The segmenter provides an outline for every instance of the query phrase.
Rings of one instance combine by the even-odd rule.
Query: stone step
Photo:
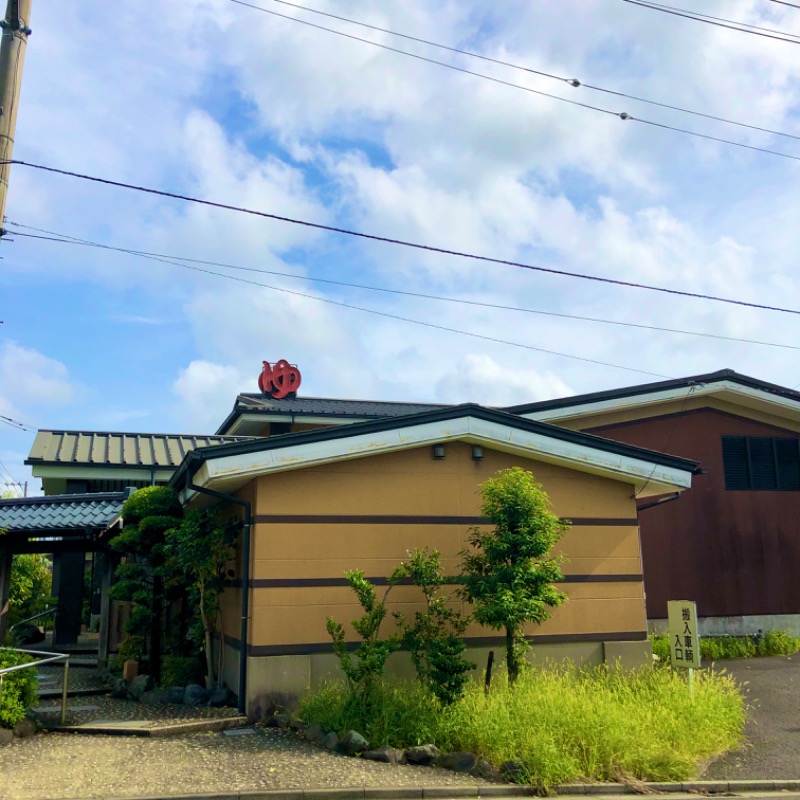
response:
[[[96,696],[110,694],[110,689],[103,687],[97,687],[95,688],[86,688],[68,689],[67,694],[68,697]],[[44,687],[37,690],[37,696],[41,699],[47,699],[60,698],[62,695],[62,689],[58,687]]]

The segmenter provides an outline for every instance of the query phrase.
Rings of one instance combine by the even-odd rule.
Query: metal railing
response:
[[[19,626],[37,619],[53,614],[55,614],[57,610],[57,606],[51,606],[51,607],[42,612],[20,621],[9,627],[9,632],[13,631],[13,630]],[[46,625],[45,628],[46,631]]]
[[[69,655],[7,647],[0,647],[0,651],[8,651],[27,655],[44,657],[30,662],[0,669],[0,700],[2,696],[4,678],[6,674],[28,668],[37,668],[43,665],[60,661],[64,661],[64,669],[61,704],[61,724],[64,725],[66,720],[66,708],[68,688],[69,662]]]

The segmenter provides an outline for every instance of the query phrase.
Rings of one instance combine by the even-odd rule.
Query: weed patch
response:
[[[733,678],[723,672],[708,671],[696,675],[694,698],[690,698],[684,676],[665,669],[614,673],[603,667],[585,672],[561,666],[524,670],[514,688],[509,687],[505,674],[498,675],[488,695],[478,684],[470,684],[463,698],[449,706],[442,707],[418,684],[383,681],[376,689],[375,703],[368,708],[348,700],[346,685],[332,682],[305,698],[301,706],[302,718],[343,734],[350,727],[363,733],[373,746],[405,747],[432,742],[444,751],[470,751],[496,765],[513,758],[523,763],[527,782],[544,790],[563,782],[619,780],[620,774],[634,779],[662,781],[683,780],[695,775],[701,762],[739,744],[745,719],[745,702]]]

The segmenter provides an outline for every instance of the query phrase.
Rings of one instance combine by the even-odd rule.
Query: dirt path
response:
[[[710,765],[702,777],[706,779],[800,779],[800,653],[790,657],[775,657],[719,662],[741,682],[748,682],[748,701],[752,707],[745,732],[750,744],[746,749],[728,754]]]

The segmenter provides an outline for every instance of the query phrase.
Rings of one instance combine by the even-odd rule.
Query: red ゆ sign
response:
[[[262,392],[269,395],[275,399],[281,399],[295,396],[301,384],[301,374],[297,367],[289,364],[286,360],[281,359],[274,364],[264,361],[261,373],[258,380],[258,385]]]

